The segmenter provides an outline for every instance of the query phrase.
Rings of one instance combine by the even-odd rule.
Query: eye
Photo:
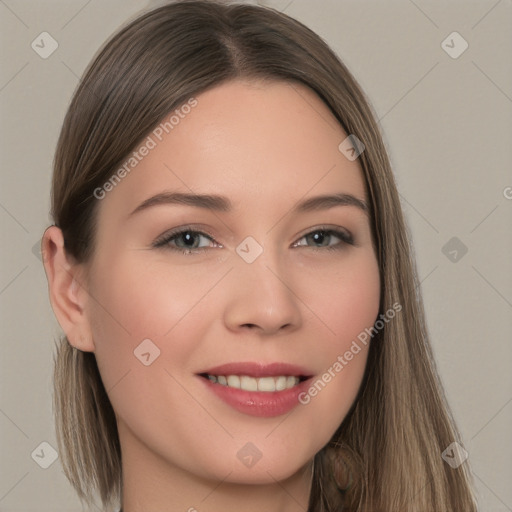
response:
[[[153,247],[158,248],[162,247],[185,254],[199,253],[209,246],[200,246],[200,239],[206,239],[213,242],[213,237],[202,232],[187,228],[183,228],[165,234],[153,243]]]
[[[158,248],[164,248],[184,254],[197,254],[212,246],[208,242],[212,242],[218,247],[223,247],[214,241],[212,236],[200,231],[186,227],[177,229],[165,234],[153,243],[153,247]],[[320,227],[304,235],[293,247],[307,246],[308,242],[320,245],[312,248],[315,251],[323,249],[328,250],[340,250],[347,244],[354,245],[353,237],[347,232],[342,230],[324,227]],[[335,238],[341,242],[330,244]],[[207,242],[206,245],[200,245],[202,240]],[[306,244],[299,242],[306,239]]]
[[[340,250],[347,244],[354,245],[353,237],[347,232],[341,230],[321,227],[310,232],[303,236],[300,240],[305,240],[313,243],[320,244],[320,247],[312,247],[315,251],[320,249],[333,250]],[[333,240],[334,237],[342,241],[341,242],[330,246],[328,242]],[[304,246],[299,241],[293,246]]]

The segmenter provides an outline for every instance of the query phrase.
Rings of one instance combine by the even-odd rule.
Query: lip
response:
[[[255,378],[264,377],[277,377],[283,375],[309,378],[313,375],[311,371],[299,366],[280,362],[269,363],[249,362],[233,362],[210,368],[200,372],[199,374],[222,375],[247,375]]]
[[[312,375],[310,371],[298,366],[285,363],[276,363],[266,364],[251,362],[239,362],[220,365],[196,374],[206,387],[225,403],[241,413],[253,416],[265,418],[280,416],[291,411],[300,403],[298,398],[300,394],[308,389]],[[247,375],[255,378],[264,377],[275,377],[283,375],[300,377],[304,379],[291,389],[271,392],[251,391],[246,391],[211,382],[208,378],[204,378],[206,374],[215,375]]]

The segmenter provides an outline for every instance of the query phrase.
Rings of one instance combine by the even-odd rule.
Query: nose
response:
[[[299,328],[302,322],[301,312],[299,307],[300,301],[295,292],[292,274],[283,270],[283,264],[278,262],[278,257],[273,257],[269,251],[265,250],[253,263],[247,263],[241,259],[235,262],[235,267],[230,274],[230,283],[224,316],[224,321],[227,328],[233,332],[249,330],[257,331],[261,336],[272,335],[281,332],[289,333]]]

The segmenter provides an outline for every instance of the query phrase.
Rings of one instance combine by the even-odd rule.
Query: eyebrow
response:
[[[137,206],[129,215],[129,218],[136,213],[158,205],[185,205],[220,212],[230,212],[233,208],[231,201],[227,198],[223,196],[206,194],[194,194],[174,192],[163,192],[150,197]],[[344,193],[329,195],[321,195],[308,198],[296,204],[292,210],[292,213],[302,213],[325,210],[338,206],[354,206],[360,209],[367,215],[369,215],[369,208],[365,201],[350,194]]]

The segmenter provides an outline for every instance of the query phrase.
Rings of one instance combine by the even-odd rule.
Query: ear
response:
[[[61,229],[56,226],[50,226],[45,231],[42,239],[41,250],[45,272],[48,281],[50,301],[56,317],[70,344],[81,351],[91,352],[95,349],[86,306],[89,299],[83,274],[85,274],[83,265],[74,262],[72,258],[65,252],[63,235]]]

